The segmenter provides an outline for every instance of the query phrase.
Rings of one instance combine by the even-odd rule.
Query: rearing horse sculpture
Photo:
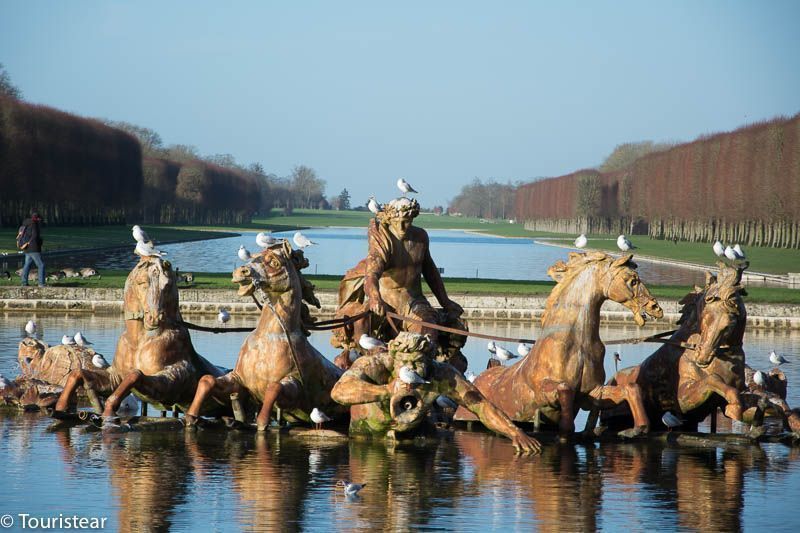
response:
[[[302,320],[307,311],[302,299],[314,304],[313,287],[300,274],[299,270],[305,263],[300,252],[293,252],[287,240],[283,240],[250,259],[249,263],[234,270],[232,281],[240,285],[239,296],[249,296],[258,291],[264,298],[264,304],[258,326],[243,342],[234,370],[221,377],[211,375],[203,377],[191,406],[186,415],[186,423],[189,428],[201,413],[201,405],[210,394],[217,402],[228,402],[232,393],[247,392],[251,400],[261,404],[256,421],[259,430],[266,430],[274,405],[279,406],[287,418],[308,422],[310,413],[315,406],[333,418],[346,417],[349,409],[331,400],[330,391],[343,372],[315,349],[308,341]]]
[[[500,408],[514,421],[533,422],[538,414],[558,426],[562,435],[572,433],[578,408],[589,409],[594,406],[607,406],[627,401],[634,414],[634,428],[622,432],[622,436],[632,436],[648,431],[649,423],[637,385],[604,386],[605,374],[603,363],[605,348],[599,336],[599,317],[602,304],[610,298],[631,310],[638,325],[643,326],[647,315],[657,318],[663,317],[663,311],[640,280],[630,254],[616,259],[602,252],[588,253],[570,253],[568,263],[559,261],[548,270],[548,274],[556,280],[557,284],[548,298],[542,320],[542,333],[530,353],[513,366],[490,368],[479,375],[474,384],[489,400]],[[461,410],[455,418],[470,419]]]
[[[188,331],[183,325],[178,306],[178,292],[175,273],[168,262],[156,257],[142,257],[126,279],[123,304],[126,329],[119,339],[111,366],[107,369],[85,368],[71,372],[54,410],[62,412],[67,410],[76,389],[82,384],[107,397],[103,413],[104,417],[113,416],[123,399],[131,392],[144,401],[162,410],[169,410],[178,405],[183,411],[192,400],[200,377],[207,374],[221,375],[223,371],[196,353]]]

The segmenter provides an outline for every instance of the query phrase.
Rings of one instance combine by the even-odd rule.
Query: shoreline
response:
[[[81,313],[118,314],[122,312],[122,288],[74,288],[0,287],[0,312],[4,315],[50,313]],[[548,296],[482,295],[452,293],[452,298],[463,306],[465,319],[519,322],[527,322],[540,319]],[[238,296],[235,289],[188,289],[180,289],[180,308],[182,313],[216,315],[221,307],[225,307],[233,314],[257,315],[261,313],[251,299]],[[747,307],[747,326],[755,329],[800,330],[800,304],[781,304],[749,303]],[[629,310],[613,302],[606,302],[601,313],[601,323],[626,324],[631,325],[636,324]],[[311,308],[312,316],[323,318],[332,318],[337,305],[338,292],[334,290],[316,290],[322,309]],[[665,315],[661,320],[648,322],[671,330],[679,315],[680,304],[674,299],[659,299]],[[434,298],[430,297],[431,304],[437,306]]]

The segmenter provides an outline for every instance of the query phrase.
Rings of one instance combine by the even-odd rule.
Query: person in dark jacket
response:
[[[33,210],[30,217],[23,222],[24,232],[24,237],[23,250],[25,257],[22,273],[22,285],[27,287],[29,272],[33,263],[36,263],[38,271],[38,285],[41,287],[45,286],[45,266],[41,256],[43,241],[41,234],[41,219],[37,211]]]

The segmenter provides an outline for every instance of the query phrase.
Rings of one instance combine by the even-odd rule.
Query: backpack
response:
[[[30,227],[27,225],[22,225],[19,229],[16,238],[16,245],[19,250],[25,250],[29,245],[31,240],[30,231]]]

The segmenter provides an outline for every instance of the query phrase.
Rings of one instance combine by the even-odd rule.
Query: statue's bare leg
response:
[[[300,388],[299,384],[294,379],[290,378],[277,383],[270,383],[267,387],[263,397],[262,406],[257,417],[256,422],[258,431],[264,431],[268,428],[270,418],[274,405],[278,400],[285,407],[292,405],[299,398]]]
[[[575,408],[574,404],[575,398],[575,391],[568,386],[565,382],[559,382],[552,380],[546,379],[539,382],[539,390],[546,403],[552,405],[557,405],[560,411],[559,424],[559,432],[562,438],[573,433],[575,428],[574,423]]]
[[[127,374],[112,395],[108,397],[103,414],[104,417],[113,416],[124,398],[135,388],[143,395],[167,404],[175,403],[188,393],[187,389],[191,388],[192,394],[197,384],[194,377],[194,369],[189,361],[182,361],[166,367],[154,375],[146,375],[139,370],[134,370]]]
[[[193,401],[185,414],[185,424],[187,428],[193,426],[199,416],[203,404],[209,396],[209,395],[223,402],[227,402],[230,398],[230,394],[240,392],[241,388],[240,383],[233,373],[229,373],[216,378],[209,374],[204,376],[199,380]]]
[[[110,375],[105,371],[96,371],[88,369],[77,369],[70,372],[61,394],[55,406],[55,411],[66,412],[69,408],[74,396],[79,386],[89,387],[98,392],[105,393],[113,391],[113,386]]]
[[[735,387],[726,384],[720,379],[713,375],[709,375],[701,380],[683,381],[679,384],[678,397],[682,412],[687,412],[701,405],[707,401],[711,394],[715,393],[724,398],[727,403],[725,410],[725,415],[734,420],[742,421],[742,404],[740,399],[739,392]]]
[[[611,386],[607,385],[603,386],[599,386],[592,390],[589,394],[593,404],[600,409],[608,408],[623,402],[627,402],[631,410],[634,422],[634,428],[620,432],[619,435],[625,437],[631,437],[643,434],[649,432],[649,419],[646,412],[640,387],[635,384],[627,384],[625,385]]]

